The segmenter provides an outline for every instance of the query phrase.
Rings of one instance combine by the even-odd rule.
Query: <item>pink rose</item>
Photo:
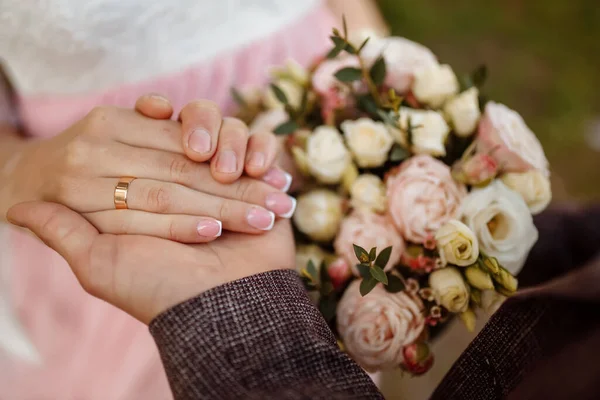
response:
[[[352,276],[352,271],[348,263],[344,258],[340,257],[327,266],[327,271],[333,285],[335,289],[341,288],[346,281]]]
[[[315,70],[312,79],[312,85],[316,92],[323,96],[330,96],[332,92],[332,89],[341,89],[339,90],[347,89],[344,84],[337,80],[335,73],[344,68],[348,67],[361,68],[357,58],[352,56],[348,56],[342,58],[323,61]],[[338,94],[341,95],[341,94],[338,90]]]
[[[360,275],[355,265],[359,263],[354,252],[353,244],[363,247],[368,251],[373,247],[377,247],[378,252],[392,245],[392,250],[390,258],[385,268],[386,272],[398,264],[405,247],[404,242],[390,221],[383,216],[374,213],[362,208],[360,209],[355,209],[350,215],[343,219],[337,236],[334,242],[334,247],[336,254],[344,258],[352,268],[355,275]]]
[[[424,306],[421,300],[416,296],[410,295],[405,292],[388,293],[380,283],[368,294],[363,297],[359,292],[360,280],[355,280],[349,286],[340,300],[337,310],[337,327],[342,340],[348,352],[362,367],[371,372],[398,367],[403,361],[403,347],[413,343],[420,336],[424,328],[425,320],[423,313]]]
[[[487,153],[493,155],[503,170],[510,172],[525,172],[532,169],[540,170],[545,176],[549,176],[548,163],[544,151],[538,139],[525,123],[522,117],[516,112],[501,104],[488,101],[479,125],[477,144],[477,153]]]
[[[494,179],[498,172],[499,167],[497,161],[492,154],[483,153],[479,153],[465,160],[461,160],[454,164],[452,168],[452,173],[454,178],[459,181],[471,185],[481,185]]]
[[[445,222],[456,217],[461,201],[467,194],[466,187],[452,179],[450,168],[441,162],[427,155],[419,155],[412,158],[402,164],[396,174],[388,177],[387,182],[388,211],[404,239],[416,243],[422,243],[439,229]]]
[[[434,361],[434,357],[426,343],[413,343],[403,348],[404,361],[400,367],[415,376],[423,375],[425,373],[432,367]]]

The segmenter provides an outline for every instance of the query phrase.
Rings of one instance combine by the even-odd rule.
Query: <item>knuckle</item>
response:
[[[149,210],[160,213],[166,213],[170,210],[171,206],[171,197],[168,191],[165,187],[161,186],[155,186],[149,188],[147,193],[146,200],[147,205],[149,208]]]
[[[236,187],[235,198],[241,200],[239,201],[248,202],[250,198],[252,193],[256,191],[255,186],[252,181],[248,180],[239,180]]]
[[[249,131],[247,125],[241,120],[237,118],[231,117],[226,117],[225,120],[229,131],[230,131],[236,134],[244,137],[248,137],[249,135]]]
[[[222,114],[220,108],[216,103],[209,100],[194,100],[184,106],[182,110],[182,115],[184,116],[188,114],[197,114],[202,113],[209,119],[215,122],[222,120]]]
[[[218,219],[221,221],[227,221],[230,219],[231,211],[232,213],[231,206],[231,202],[227,200],[223,199],[221,199],[218,208]]]
[[[182,241],[179,232],[178,227],[175,221],[171,220],[168,224],[168,239],[174,241],[178,241],[176,242]]]
[[[80,137],[76,137],[69,142],[66,146],[65,155],[65,163],[68,170],[76,170],[81,168],[86,165],[90,157],[92,149],[90,143],[86,140]]]
[[[169,170],[170,176],[172,181],[176,183],[186,183],[192,170],[192,165],[190,161],[183,157],[174,157],[170,162],[169,166]]]
[[[105,124],[111,114],[114,110],[114,108],[109,106],[96,106],[88,113],[85,119],[86,123],[88,129],[93,132]]]
[[[76,275],[83,289],[89,294],[96,297],[103,298],[108,297],[107,288],[114,287],[111,282],[114,276],[112,272],[121,268],[123,249],[119,244],[116,236],[110,235],[101,235],[91,248],[89,254],[89,259],[82,267],[76,271]]]

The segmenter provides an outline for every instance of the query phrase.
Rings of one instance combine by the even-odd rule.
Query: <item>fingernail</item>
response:
[[[260,207],[252,207],[249,211],[247,215],[247,220],[249,225],[257,229],[267,231],[272,229],[274,225],[275,219],[275,214]]]
[[[271,168],[261,179],[272,186],[285,192],[289,191],[292,181],[292,176],[288,173],[277,168]]]
[[[166,105],[170,105],[170,104],[169,100],[165,97],[159,94],[149,94],[148,97],[153,98],[151,99],[157,100],[165,104]]]
[[[236,172],[237,168],[237,158],[235,152],[230,150],[224,150],[219,153],[216,165],[216,170],[221,173],[232,173]]]
[[[252,152],[248,159],[248,166],[259,168],[263,167],[265,164],[266,158],[263,152]]]
[[[292,197],[280,192],[276,192],[268,195],[266,199],[266,207],[282,218],[290,218],[293,214],[296,208],[296,199]]]
[[[206,130],[202,129],[195,129],[191,134],[188,143],[189,147],[194,151],[201,154],[210,152],[211,147],[211,139],[210,135]]]
[[[203,219],[198,223],[197,227],[197,231],[200,236],[213,238],[221,236],[222,232],[222,225],[221,221],[213,219],[207,218],[208,219]]]

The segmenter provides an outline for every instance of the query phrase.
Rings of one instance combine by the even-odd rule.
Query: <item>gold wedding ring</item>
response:
[[[127,202],[127,198],[129,186],[132,181],[137,178],[131,177],[121,177],[118,183],[115,188],[114,195],[114,203],[116,209],[127,209],[128,207]]]

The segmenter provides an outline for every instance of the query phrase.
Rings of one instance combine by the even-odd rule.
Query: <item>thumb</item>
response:
[[[99,233],[86,219],[76,212],[60,204],[45,202],[27,202],[18,204],[9,209],[7,215],[8,221],[18,226],[30,229],[35,234],[45,243],[61,255],[71,266],[80,265],[78,261],[87,256],[94,241]]]
[[[135,104],[135,110],[141,114],[149,118],[162,120],[163,119],[170,119],[173,113],[173,107],[168,99],[158,94],[147,94],[139,97]]]

